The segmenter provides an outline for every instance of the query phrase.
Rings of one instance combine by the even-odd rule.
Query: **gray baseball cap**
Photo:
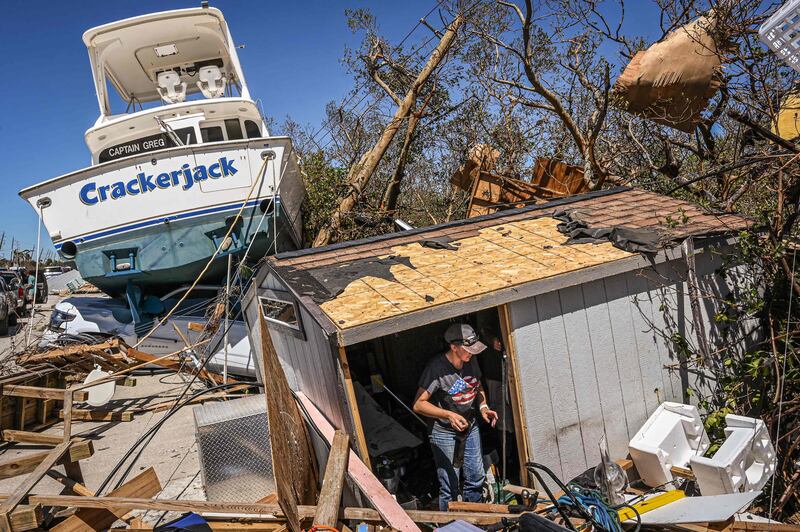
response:
[[[449,326],[444,335],[445,340],[451,344],[456,344],[461,346],[468,352],[474,355],[480,353],[488,347],[479,340],[479,336],[469,324],[455,323]]]

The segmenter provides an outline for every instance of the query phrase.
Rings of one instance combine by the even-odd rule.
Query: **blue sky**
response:
[[[94,123],[98,115],[87,54],[80,37],[86,29],[112,21],[156,11],[197,6],[200,2],[174,1],[115,1],[83,0],[79,2],[31,1],[7,2],[0,23],[3,47],[2,71],[5,77],[0,105],[3,119],[0,123],[0,153],[3,163],[3,192],[0,196],[0,231],[21,241],[23,247],[32,248],[36,240],[36,216],[32,208],[16,194],[21,188],[89,165],[90,157],[83,140],[83,132]],[[236,42],[246,46],[239,54],[253,98],[261,98],[266,114],[280,120],[288,114],[301,124],[320,125],[326,102],[343,98],[351,86],[351,81],[340,61],[346,45],[356,46],[359,38],[348,29],[344,12],[346,8],[369,7],[375,15],[384,35],[396,43],[436,4],[435,0],[374,1],[360,0],[307,0],[295,2],[215,0],[210,4],[223,10]],[[408,43],[420,42],[430,37],[427,30],[419,27]],[[43,244],[51,250],[51,244],[43,229]],[[8,257],[10,245],[6,242],[0,254]],[[628,21],[635,26],[636,13]]]

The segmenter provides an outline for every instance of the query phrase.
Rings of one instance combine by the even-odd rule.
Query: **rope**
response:
[[[584,489],[571,483],[569,486],[572,497],[563,494],[556,503],[562,506],[575,506],[575,501],[590,515],[597,526],[603,530],[610,532],[621,532],[622,528],[617,511],[613,508],[607,505],[600,493],[594,490]]]
[[[256,187],[262,180],[266,170],[268,163],[271,159],[269,157],[265,157],[257,177],[254,181],[250,189],[246,198],[229,227],[227,232],[201,272],[189,288],[164,317],[160,320],[158,324],[154,327],[132,347],[137,348],[171,317],[179,306],[189,295],[206,273],[228,239],[241,216]]]
[[[782,371],[779,384],[780,388],[775,445],[777,449],[780,440],[784,391],[784,384],[786,372],[786,362],[788,354],[789,336],[789,328],[791,325],[791,317],[793,297],[794,290],[793,289],[795,277],[796,253],[796,247],[793,251],[793,255],[791,275],[789,287],[789,304],[787,314],[786,335],[784,347],[784,355],[782,363]],[[769,517],[773,517],[773,508],[775,485],[775,478],[773,476],[770,492]]]

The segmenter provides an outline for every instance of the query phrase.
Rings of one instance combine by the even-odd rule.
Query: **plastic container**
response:
[[[759,29],[759,39],[778,55],[786,64],[800,73],[800,0],[789,0],[768,19]]]
[[[701,455],[708,449],[710,443],[696,406],[670,402],[663,402],[640,429],[629,443],[629,451],[636,468],[644,483],[651,487],[658,487],[674,480],[671,470],[671,466],[687,467],[691,457]],[[666,489],[674,489],[672,485],[665,485]]]
[[[725,441],[711,458],[699,456],[690,458],[690,466],[696,478],[701,494],[705,496],[744,492],[761,491],[764,486],[774,473],[776,461],[775,451],[765,424],[759,419],[729,414],[726,418]]]

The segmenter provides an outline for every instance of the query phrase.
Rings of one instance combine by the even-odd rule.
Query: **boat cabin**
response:
[[[150,14],[118,21],[91,29],[84,33],[83,40],[88,49],[100,112],[98,120],[85,134],[85,141],[92,154],[93,164],[99,164],[130,156],[183,145],[229,141],[269,136],[261,112],[250,96],[229,29],[220,11],[209,6]]]

